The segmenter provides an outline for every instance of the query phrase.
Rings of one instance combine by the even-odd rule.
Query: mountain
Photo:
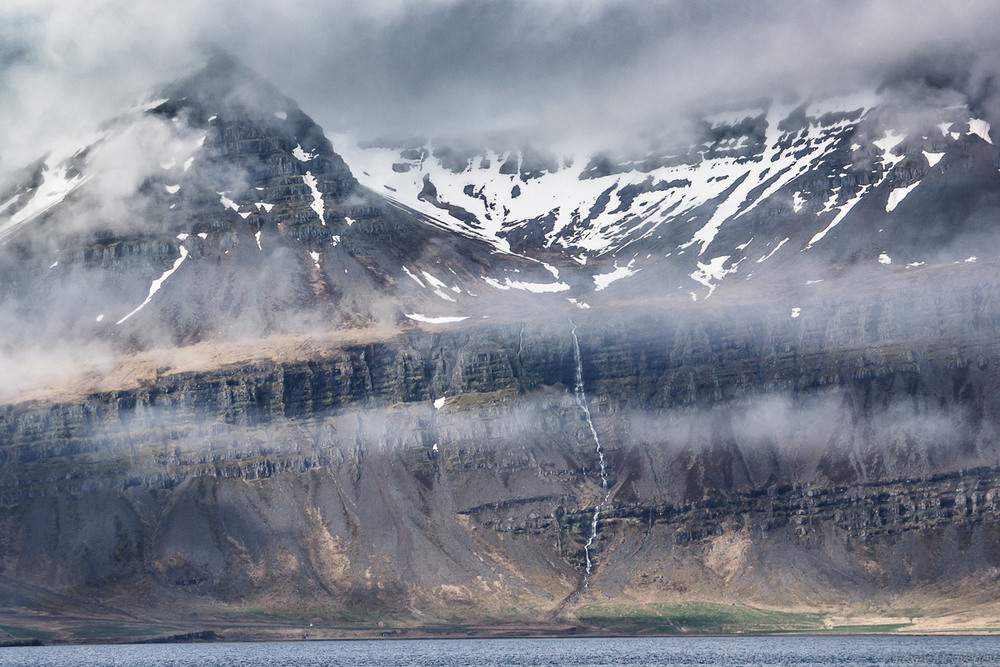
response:
[[[425,140],[360,142],[343,134],[337,144],[365,186],[435,218],[459,233],[490,242],[499,249],[571,258],[582,265],[597,262],[604,272],[594,272],[594,290],[637,272],[670,268],[678,288],[704,298],[721,284],[767,274],[775,263],[784,277],[792,266],[808,265],[819,276],[831,262],[906,268],[966,259],[985,247],[996,250],[989,213],[997,199],[996,156],[988,123],[966,107],[932,108],[913,119],[913,109],[903,107],[894,88],[883,91],[786,105],[764,101],[759,108],[717,113],[695,121],[679,138],[653,140],[644,151],[559,155],[526,147],[478,151]]]
[[[160,97],[105,125],[96,137],[68,156],[49,156],[32,166],[1,195],[0,242],[11,248],[5,272],[8,300],[17,304],[15,319],[33,335],[127,338],[138,348],[157,342],[187,342],[229,334],[256,335],[330,325],[398,324],[409,313],[422,313],[434,306],[437,316],[453,316],[470,297],[465,287],[482,285],[482,273],[502,281],[514,272],[551,283],[552,275],[538,263],[509,256],[497,262],[489,245],[469,241],[455,248],[451,236],[420,221],[418,216],[365,191],[313,121],[269,84],[230,59],[219,56],[198,74],[169,86]]]
[[[325,133],[292,101],[233,59],[218,55],[203,69],[112,120],[69,152],[49,154],[0,184],[0,371],[0,638],[89,641],[211,632],[227,638],[758,631],[843,629],[996,630],[1000,515],[998,238],[993,228],[1000,177],[988,112],[943,94],[904,104],[913,87],[897,81],[871,94],[708,113],[665,137],[646,138],[628,150],[563,155],[497,138],[494,148],[458,147],[442,140],[366,141]]]

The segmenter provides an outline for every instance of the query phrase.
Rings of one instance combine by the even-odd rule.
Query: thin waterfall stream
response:
[[[582,409],[592,437],[595,444],[599,462],[601,483],[604,491],[604,497],[596,506],[591,522],[591,533],[584,547],[586,567],[584,577],[583,588],[587,588],[589,584],[589,577],[592,571],[593,562],[591,556],[591,550],[597,537],[600,512],[609,499],[610,492],[604,455],[599,437],[593,422],[584,387],[582,361],[577,333],[577,325],[570,320],[572,327],[573,346],[576,365],[574,395],[577,405]]]

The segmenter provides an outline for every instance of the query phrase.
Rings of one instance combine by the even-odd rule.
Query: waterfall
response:
[[[570,320],[572,327],[573,346],[576,365],[574,396],[577,404],[583,412],[593,440],[595,444],[599,462],[601,483],[604,494],[603,500],[597,504],[591,522],[591,533],[584,547],[586,566],[583,587],[587,589],[593,564],[591,556],[591,549],[597,537],[598,525],[601,509],[607,502],[610,496],[605,460],[600,440],[593,422],[591,413],[588,406],[584,387],[582,362],[577,334],[576,335],[577,326]]]

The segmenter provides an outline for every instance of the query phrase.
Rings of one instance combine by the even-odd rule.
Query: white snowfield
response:
[[[721,281],[738,271],[739,258],[751,256],[757,264],[768,260],[790,240],[754,239],[751,229],[729,248],[718,247],[719,231],[726,225],[737,231],[743,218],[780,192],[788,192],[798,178],[844,149],[844,140],[880,99],[872,92],[858,96],[818,102],[806,107],[806,123],[791,132],[778,127],[794,107],[776,106],[727,112],[705,119],[713,126],[750,119],[765,130],[759,153],[741,153],[735,149],[747,146],[747,135],[694,148],[700,159],[664,156],[666,166],[643,170],[626,162],[614,166],[619,173],[591,178],[584,172],[591,159],[586,155],[557,156],[550,166],[523,179],[520,173],[500,173],[504,164],[522,164],[526,157],[521,151],[486,151],[469,159],[458,174],[436,156],[433,142],[410,154],[394,147],[362,147],[356,138],[343,134],[333,136],[336,147],[362,185],[428,216],[440,226],[490,243],[500,252],[510,251],[508,237],[530,222],[544,220],[542,247],[564,249],[582,266],[597,258],[622,257],[593,275],[595,291],[636,274],[635,255],[624,254],[629,244],[646,239],[661,238],[677,225],[702,220],[689,238],[678,246],[673,260],[698,258],[691,280],[712,292]],[[867,196],[877,189],[904,157],[893,152],[907,137],[892,129],[864,146],[856,140],[850,145],[850,153],[873,154],[881,167],[879,181],[858,187],[833,187],[813,221],[808,244],[785,251],[800,252],[822,241]],[[531,286],[516,280],[493,278],[486,280],[494,288],[561,292],[563,283]],[[474,224],[457,218],[426,196],[427,181],[434,187],[437,203],[459,208],[476,217]],[[917,183],[893,190],[885,207],[891,213]],[[788,204],[796,213],[804,211],[808,201],[802,189],[790,194]],[[973,119],[968,131],[989,140],[989,125]],[[945,154],[924,152],[928,164],[935,167]],[[940,126],[945,137],[951,135],[951,123]],[[850,173],[849,159],[839,176]],[[701,259],[712,248],[711,258]]]
[[[728,115],[750,118],[766,115],[767,133],[762,157],[751,161],[736,154],[707,155],[709,146],[703,146],[703,159],[644,172],[637,169],[598,178],[580,178],[589,160],[586,156],[569,156],[556,160],[560,167],[524,181],[519,174],[500,174],[501,166],[510,159],[519,164],[525,159],[522,153],[488,151],[470,161],[463,172],[455,174],[433,156],[434,145],[425,147],[429,155],[418,161],[403,160],[399,151],[391,148],[359,148],[356,140],[346,135],[335,136],[335,146],[362,184],[417,210],[457,231],[486,240],[502,251],[510,249],[505,235],[524,222],[552,215],[552,229],[545,234],[544,247],[561,246],[594,257],[615,253],[631,240],[656,236],[664,226],[684,219],[700,206],[718,199],[714,214],[683,247],[697,244],[700,255],[712,243],[721,225],[752,210],[834,149],[841,132],[856,122],[844,119],[825,126],[810,124],[802,133],[802,147],[787,151],[779,143],[783,136],[777,125],[792,108],[783,108],[751,109]],[[476,226],[466,224],[419,197],[426,176],[435,187],[439,200],[459,206],[477,217]],[[861,108],[866,100],[836,101],[830,107]],[[638,189],[629,206],[620,207],[625,192]],[[604,195],[610,200],[598,214],[595,203]],[[589,217],[596,213],[585,228],[575,222]],[[721,148],[737,149],[739,143]]]
[[[642,257],[628,247],[640,241],[668,240],[677,246],[660,258],[686,265],[684,272],[700,295],[709,294],[724,280],[749,278],[753,268],[780,253],[789,256],[838,239],[838,228],[861,203],[875,196],[886,213],[894,213],[921,184],[920,180],[897,187],[901,162],[919,160],[938,173],[952,143],[969,136],[993,145],[989,123],[952,107],[945,111],[953,119],[939,123],[940,137],[909,136],[904,130],[883,125],[882,109],[892,109],[892,99],[870,90],[853,96],[809,102],[801,111],[795,103],[725,111],[702,119],[719,139],[650,155],[643,163],[608,156],[606,169],[593,159],[601,153],[569,150],[539,160],[519,150],[487,150],[465,156],[432,141],[421,147],[373,146],[345,133],[331,137],[337,151],[363,186],[427,216],[439,226],[490,243],[499,252],[509,252],[511,242],[531,232],[542,248],[560,251],[583,267],[597,266],[592,275],[595,292],[634,275],[642,266]],[[747,220],[764,205],[803,215],[795,237],[756,237]],[[492,276],[487,283],[498,289],[530,289],[517,279]],[[849,179],[871,164],[871,179]],[[558,290],[560,283],[531,291]],[[826,177],[830,185],[816,187]],[[926,142],[916,151],[913,142]]]

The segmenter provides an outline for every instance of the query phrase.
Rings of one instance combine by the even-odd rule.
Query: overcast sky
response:
[[[124,103],[201,65],[207,45],[221,46],[267,77],[330,132],[353,128],[382,133],[473,134],[504,130],[538,133],[550,138],[623,132],[666,121],[696,106],[776,94],[804,94],[877,81],[892,67],[920,55],[958,48],[971,53],[994,53],[1000,6],[995,0],[690,1],[618,0],[375,0],[364,2],[304,0],[0,0],[0,168],[6,170],[43,152],[47,137],[89,127],[119,111]]]

